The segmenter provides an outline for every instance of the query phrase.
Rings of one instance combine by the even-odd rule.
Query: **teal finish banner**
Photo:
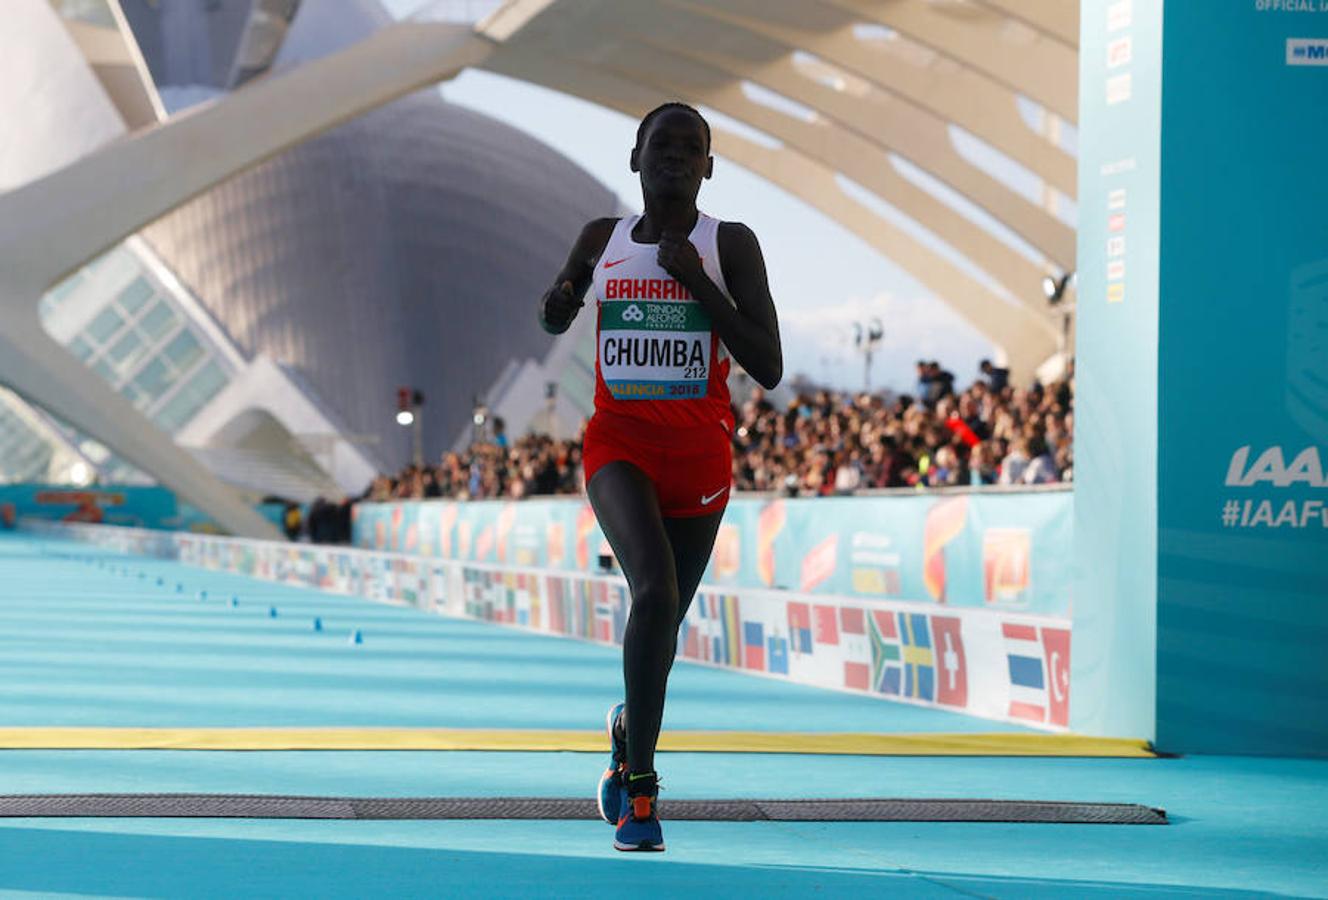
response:
[[[1074,730],[1095,734],[1151,736],[1166,751],[1328,756],[1328,490],[1328,184],[1323,171],[1328,122],[1328,3],[1322,0],[1084,0],[1081,6],[1075,512]]]
[[[1046,492],[784,499],[739,498],[729,503],[703,583],[717,587],[772,588],[815,594],[927,602],[954,606],[1001,609],[1045,615],[1067,615],[1070,609],[1071,493],[1059,490]],[[360,548],[410,553],[461,561],[535,567],[592,573],[602,571],[599,557],[610,552],[589,505],[582,500],[526,500],[518,502],[411,502],[357,505],[353,541]]]
[[[1328,477],[1328,176],[1328,2],[1231,1],[1217,3],[1167,1],[1164,14],[1162,76],[1162,227],[1158,445],[1158,741],[1165,749],[1328,756]]]

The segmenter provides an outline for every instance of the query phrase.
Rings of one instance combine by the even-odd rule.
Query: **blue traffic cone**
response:
[[[363,639],[362,632],[358,629],[354,629],[351,634],[348,642],[353,645],[359,645],[363,643]]]

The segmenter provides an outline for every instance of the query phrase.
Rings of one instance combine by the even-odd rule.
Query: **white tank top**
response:
[[[676,427],[708,425],[730,418],[727,378],[730,366],[726,352],[702,304],[656,262],[657,245],[637,243],[630,235],[641,216],[628,216],[618,221],[592,276],[597,305],[596,409]],[[689,237],[701,258],[703,270],[732,303],[720,264],[717,235],[720,221],[701,212]]]

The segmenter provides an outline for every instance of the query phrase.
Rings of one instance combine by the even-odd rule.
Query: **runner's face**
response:
[[[654,118],[643,136],[641,146],[633,152],[633,169],[640,172],[643,190],[654,195],[695,199],[702,179],[710,177],[712,166],[703,125],[696,116],[684,110],[668,110]]]

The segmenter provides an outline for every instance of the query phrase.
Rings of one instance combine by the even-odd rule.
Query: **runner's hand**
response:
[[[702,261],[696,248],[685,234],[665,232],[659,239],[657,254],[657,262],[666,272],[690,290],[704,277]]]
[[[578,310],[584,305],[582,300],[574,296],[574,289],[571,281],[564,281],[559,285],[549,290],[543,298],[543,309],[544,321],[550,326],[556,329],[564,329],[568,326]]]

